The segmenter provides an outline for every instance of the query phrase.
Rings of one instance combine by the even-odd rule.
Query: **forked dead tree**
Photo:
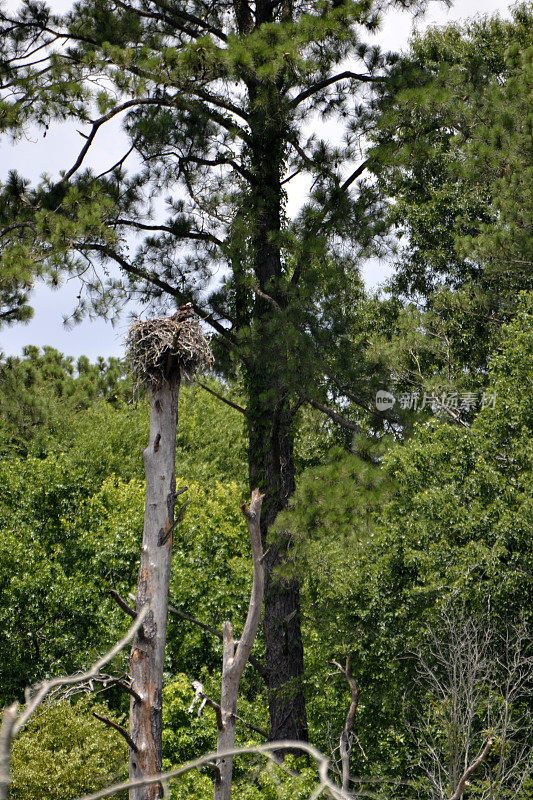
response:
[[[428,780],[428,800],[462,800],[471,783],[476,782],[476,797],[480,800],[498,800],[504,796],[519,797],[531,775],[532,716],[530,703],[533,669],[530,632],[523,624],[505,625],[497,629],[488,615],[473,617],[460,609],[443,613],[435,630],[429,629],[426,644],[416,652],[416,684],[424,693],[423,705],[415,708],[417,722],[410,726],[418,744],[419,763]]]
[[[346,659],[346,663],[344,667],[337,661],[331,662],[337,667],[340,674],[344,675],[348,683],[351,695],[350,704],[346,718],[345,725],[340,737],[340,752],[342,767],[342,788],[346,795],[349,791],[350,779],[350,758],[353,746],[354,736],[353,728],[359,701],[359,695],[360,691],[351,669],[351,657],[348,655]]]
[[[150,440],[143,454],[146,479],[146,500],[135,614],[148,607],[146,618],[135,637],[130,659],[131,692],[130,711],[130,746],[129,773],[132,780],[160,773],[162,768],[162,686],[168,610],[168,601],[172,548],[172,533],[185,506],[175,518],[175,454],[179,385],[182,371],[190,371],[201,365],[210,363],[211,354],[197,318],[187,305],[172,317],[136,322],[131,326],[127,341],[128,353],[136,381],[146,386],[150,394]],[[158,783],[130,789],[130,800],[156,800],[162,796],[162,787]]]
[[[229,800],[231,796],[233,764],[233,755],[228,753],[234,749],[239,684],[256,636],[260,619],[264,590],[264,578],[263,555],[260,526],[260,517],[263,495],[256,488],[252,493],[251,502],[249,507],[242,503],[241,508],[247,521],[250,537],[253,565],[253,581],[247,617],[242,635],[239,641],[235,641],[231,622],[225,621],[223,628],[223,661],[221,699],[220,704],[203,694],[202,685],[195,681],[197,692],[196,699],[214,708],[216,714],[218,735],[217,740],[217,757],[215,765],[215,779],[214,800]]]

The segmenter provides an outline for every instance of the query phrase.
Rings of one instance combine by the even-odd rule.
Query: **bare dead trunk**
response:
[[[8,797],[10,782],[10,770],[11,748],[15,725],[17,721],[18,713],[18,705],[14,704],[4,709],[2,717],[2,722],[0,730],[0,800],[4,800]]]
[[[247,618],[240,641],[236,644],[234,640],[232,627],[229,622],[224,622],[223,635],[223,662],[221,699],[220,706],[217,710],[217,724],[218,730],[217,753],[223,753],[234,748],[239,683],[255,639],[260,619],[264,588],[263,554],[261,540],[260,515],[263,496],[257,489],[252,492],[252,500],[249,508],[242,504],[242,510],[247,520],[250,535],[253,563],[253,583]],[[217,757],[214,796],[214,800],[230,800],[232,783],[233,756]]]
[[[351,698],[349,709],[346,718],[345,725],[340,737],[340,752],[342,767],[342,786],[343,792],[347,797],[349,796],[350,772],[350,758],[352,750],[354,737],[353,730],[359,699],[359,689],[351,670],[351,659],[348,655],[344,668],[338,661],[331,662],[336,665],[340,673],[345,676],[350,688]]]
[[[130,707],[130,735],[135,747],[130,747],[129,772],[131,780],[160,772],[162,767],[162,684],[166,638],[169,582],[170,576],[175,496],[175,455],[179,378],[179,370],[175,374],[150,391],[150,434],[149,443],[143,454],[146,478],[146,495],[144,527],[136,602],[137,614],[148,604],[149,611],[135,638],[130,659],[130,671],[133,690],[140,699],[132,696]],[[163,795],[160,783],[148,786],[130,790],[130,800],[157,800]]]

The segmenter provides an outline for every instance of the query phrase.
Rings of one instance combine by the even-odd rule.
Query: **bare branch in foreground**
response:
[[[132,781],[121,782],[92,794],[86,795],[76,800],[101,800],[132,788],[138,788],[150,785],[157,782],[166,783],[185,774],[194,769],[213,763],[214,759],[222,757],[231,758],[235,756],[256,754],[264,756],[274,761],[280,767],[275,758],[276,751],[299,750],[313,758],[317,765],[319,781],[314,797],[327,790],[334,800],[349,800],[349,796],[329,778],[329,759],[315,747],[303,741],[282,740],[277,742],[271,742],[256,746],[232,748],[231,750],[221,753],[210,753],[189,762],[174,770]]]
[[[19,704],[15,703],[4,710],[2,724],[0,730],[0,800],[7,800],[10,782],[10,771],[11,749],[12,742],[26,724],[32,715],[55,688],[90,681],[98,676],[102,667],[111,661],[126,645],[134,636],[146,616],[147,609],[143,609],[124,637],[109,651],[86,671],[78,674],[50,679],[35,685],[26,690],[27,702],[25,710],[19,714]]]
[[[474,761],[465,771],[459,782],[459,783],[455,791],[449,800],[461,800],[469,778],[487,757],[493,744],[492,736],[489,736],[488,740],[479,756]]]
[[[0,734],[0,800],[6,800],[10,782],[10,763],[11,745],[14,735],[14,728],[18,714],[18,704],[16,703],[4,709]]]
[[[30,692],[30,699],[24,712],[18,718],[13,731],[13,738],[18,734],[38,707],[52,690],[58,686],[64,686],[86,681],[97,676],[102,668],[121,652],[134,636],[144,620],[148,610],[144,608],[126,634],[119,642],[100,659],[96,662],[85,672],[68,676],[54,678],[36,685]]]

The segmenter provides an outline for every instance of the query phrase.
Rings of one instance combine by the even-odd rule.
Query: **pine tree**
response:
[[[528,2],[515,5],[510,19],[489,16],[430,29],[412,40],[410,50],[397,64],[379,99],[379,112],[373,132],[374,147],[371,151],[382,190],[393,198],[388,214],[401,240],[392,290],[395,296],[413,299],[433,314],[424,325],[448,341],[457,368],[486,373],[488,357],[500,340],[502,324],[515,316],[517,292],[533,288],[533,242],[531,234],[532,135],[531,114],[531,82],[533,6]]]
[[[370,162],[361,158],[359,116],[375,86],[385,80],[391,60],[364,42],[365,33],[376,29],[386,6],[420,9],[426,0],[312,0],[218,0],[213,4],[202,0],[79,0],[69,14],[59,18],[42,4],[26,1],[18,15],[1,14],[3,39],[1,120],[5,130],[69,119],[86,124],[84,144],[75,163],[66,165],[60,179],[22,190],[11,220],[19,225],[6,233],[5,258],[39,264],[54,276],[65,269],[82,276],[83,286],[78,315],[88,309],[108,315],[133,296],[148,301],[160,309],[189,301],[213,332],[220,371],[241,371],[246,391],[250,486],[266,493],[261,520],[266,556],[266,590],[264,627],[272,739],[306,739],[307,727],[302,681],[304,671],[298,581],[277,575],[288,544],[280,533],[274,540],[268,531],[295,489],[293,442],[295,421],[301,404],[310,403],[353,432],[359,425],[331,408],[331,397],[349,397],[367,412],[378,365],[363,365],[361,342],[351,334],[362,295],[356,262],[383,228],[375,188],[365,177]],[[84,169],[84,159],[102,127],[120,117],[129,140],[121,161],[97,175]],[[299,174],[309,175],[313,186],[297,218],[291,222],[286,213],[287,185]],[[343,146],[333,146],[306,131],[309,119],[346,122]],[[144,237],[134,255],[129,252],[132,235]],[[167,219],[160,211],[165,198]]]

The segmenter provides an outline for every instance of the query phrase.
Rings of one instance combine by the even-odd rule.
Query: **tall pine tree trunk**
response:
[[[285,304],[282,285],[282,264],[279,236],[281,225],[283,195],[281,181],[284,159],[284,137],[278,123],[283,117],[279,110],[280,96],[271,83],[249,85],[251,138],[250,161],[255,181],[251,194],[254,270],[257,289],[253,313],[253,356],[246,366],[249,424],[249,469],[250,489],[258,486],[265,496],[261,518],[261,528],[265,558],[265,594],[264,627],[271,739],[307,740],[307,724],[302,683],[304,668],[300,615],[298,581],[279,578],[277,568],[285,560],[286,542],[272,541],[269,531],[279,512],[286,507],[295,487],[292,430],[288,411],[287,362],[287,344],[279,315]]]
[[[161,772],[162,763],[162,683],[166,637],[172,545],[172,526],[174,518],[175,492],[175,453],[179,383],[179,368],[157,388],[150,388],[150,432],[149,443],[143,454],[146,478],[146,497],[144,527],[136,602],[137,613],[148,604],[149,610],[146,619],[136,635],[130,659],[130,671],[133,689],[137,697],[132,696],[130,710],[130,735],[136,749],[130,748],[130,780]],[[150,786],[130,790],[130,800],[158,800],[162,795],[162,788],[158,783]]]
[[[283,563],[286,553],[286,541],[277,537],[274,542],[270,529],[280,511],[286,507],[295,487],[294,478],[293,443],[289,422],[273,408],[264,404],[266,393],[256,384],[257,394],[251,390],[249,408],[251,412],[249,457],[250,485],[259,485],[265,496],[261,518],[261,528],[265,558],[265,592],[263,628],[266,642],[267,681],[271,740],[289,739],[306,741],[308,736],[305,703],[302,686],[304,666],[300,618],[299,589],[298,580],[279,577],[276,569]]]

